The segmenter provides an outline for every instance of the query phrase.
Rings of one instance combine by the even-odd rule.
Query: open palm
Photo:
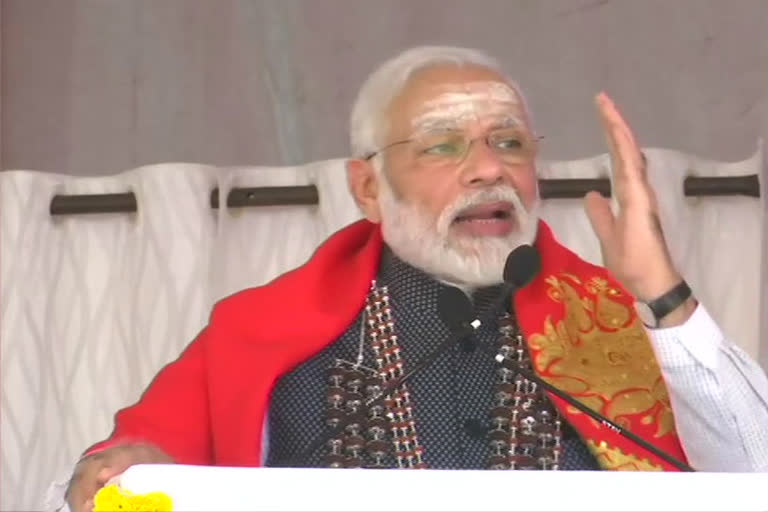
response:
[[[619,207],[616,215],[611,211],[610,201],[596,192],[590,192],[585,199],[585,208],[593,228],[600,242],[604,264],[624,286],[640,300],[651,300],[665,293],[681,280],[670,258],[659,220],[658,205],[655,194],[647,178],[645,159],[629,127],[622,117],[613,101],[603,92],[595,98],[610,150],[612,166],[613,188]]]

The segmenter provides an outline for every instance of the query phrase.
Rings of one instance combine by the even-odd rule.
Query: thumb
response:
[[[609,200],[596,191],[590,191],[585,197],[584,204],[586,213],[590,221],[592,228],[599,240],[603,251],[604,260],[607,255],[605,253],[606,249],[613,245],[615,218],[611,209]]]

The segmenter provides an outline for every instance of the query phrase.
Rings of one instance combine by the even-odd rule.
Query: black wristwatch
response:
[[[657,327],[661,319],[662,319],[691,297],[692,291],[684,279],[683,281],[661,296],[648,302],[638,301],[635,303],[635,307],[642,322],[647,326],[653,328]]]

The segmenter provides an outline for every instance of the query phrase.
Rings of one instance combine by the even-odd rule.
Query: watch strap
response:
[[[661,296],[653,300],[646,303],[657,320],[660,320],[677,308],[692,295],[692,291],[684,279],[683,281]]]

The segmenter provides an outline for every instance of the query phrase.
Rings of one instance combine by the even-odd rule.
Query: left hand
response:
[[[603,92],[595,98],[610,150],[613,176],[613,191],[618,202],[619,210],[618,215],[614,216],[609,201],[597,192],[589,192],[585,198],[585,209],[594,230],[600,242],[604,265],[638,300],[645,301],[656,299],[670,290],[682,280],[671,259],[660,224],[658,204],[654,191],[647,178],[645,159],[630,128],[622,117],[613,101]],[[691,298],[660,322],[662,326],[676,325],[685,321],[695,309],[695,301]]]

